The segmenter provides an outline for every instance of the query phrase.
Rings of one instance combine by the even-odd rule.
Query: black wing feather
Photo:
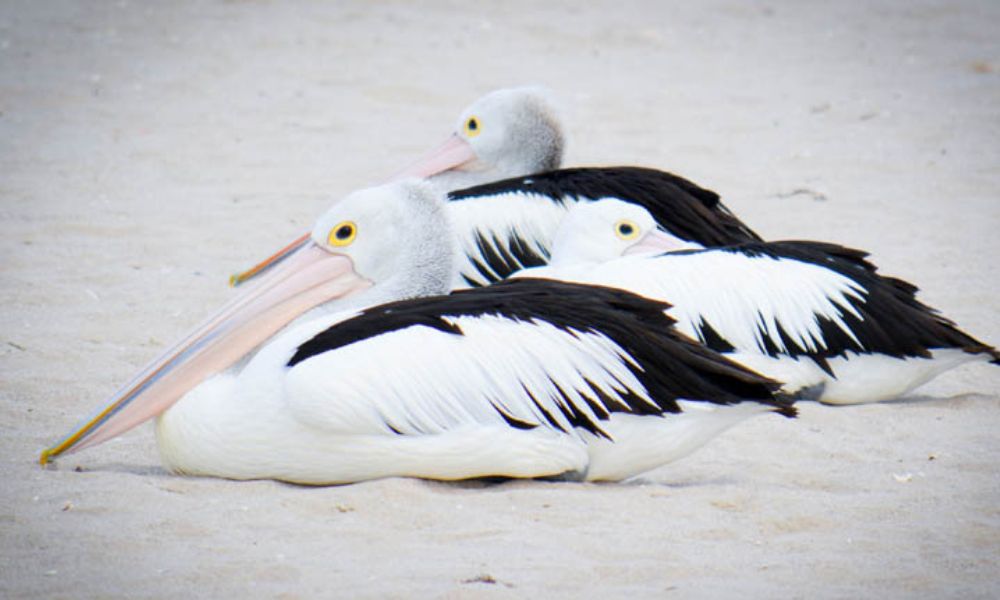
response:
[[[861,300],[848,297],[848,301],[862,318],[846,312],[841,317],[858,340],[851,339],[835,322],[816,314],[827,347],[817,352],[801,348],[782,330],[778,330],[789,355],[810,357],[829,373],[827,359],[842,356],[847,352],[876,352],[899,358],[908,357],[930,357],[929,350],[944,348],[956,348],[972,354],[988,353],[994,363],[1000,361],[1000,356],[995,349],[959,330],[954,323],[916,298],[917,287],[903,280],[878,274],[876,266],[866,260],[867,252],[828,243],[807,241],[783,241],[763,243],[751,243],[717,249],[747,255],[789,259],[818,265],[851,279],[865,289],[865,298]],[[715,332],[702,330],[706,344],[720,351],[728,351],[732,347]],[[762,329],[765,348],[772,357],[778,354],[777,346]]]
[[[657,404],[653,406],[633,392],[624,393],[625,405],[609,402],[609,411],[642,414],[680,413],[678,398],[719,404],[731,404],[749,400],[775,407],[776,411],[787,416],[796,415],[791,400],[774,396],[778,384],[726,359],[717,353],[683,336],[674,327],[675,321],[664,313],[669,305],[614,288],[526,278],[502,282],[489,287],[458,291],[449,295],[399,301],[371,308],[318,334],[300,346],[287,365],[293,366],[311,357],[379,335],[414,326],[425,326],[453,335],[462,335],[461,329],[445,321],[445,317],[495,315],[515,321],[545,321],[562,330],[601,333],[619,346],[636,362],[627,366]],[[600,426],[568,403],[564,416],[574,425],[600,434]],[[594,397],[601,397],[601,390],[591,385]],[[598,412],[598,420],[608,417]]]
[[[449,201],[469,201],[481,197],[516,192],[539,194],[563,205],[570,197],[591,201],[608,197],[612,197],[643,206],[650,212],[659,225],[677,237],[708,247],[714,247],[762,240],[760,236],[735,216],[720,200],[719,195],[677,175],[650,168],[621,166],[617,167],[591,167],[563,169],[503,180],[449,193]]]

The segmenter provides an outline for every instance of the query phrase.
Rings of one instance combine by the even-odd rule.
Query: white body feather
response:
[[[481,256],[476,235],[481,234],[499,255],[511,253],[507,244],[513,232],[517,231],[535,253],[546,257],[554,235],[571,204],[565,206],[541,195],[514,192],[479,198],[473,201],[450,201],[445,204],[448,218],[455,233],[455,259],[457,263],[453,289],[469,288],[466,277],[482,286],[490,283],[470,261]],[[503,275],[496,273],[485,261],[481,261],[494,279],[504,279]],[[496,239],[503,247],[497,248]]]

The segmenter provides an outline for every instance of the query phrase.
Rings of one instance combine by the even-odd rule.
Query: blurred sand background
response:
[[[868,249],[884,272],[918,283],[922,297],[985,342],[1000,344],[1000,3],[994,2],[505,2],[477,8],[463,2],[5,2],[0,12],[0,598],[345,597],[374,598],[671,597],[988,598],[1000,596],[1000,368],[974,364],[947,374],[902,402],[845,408],[804,405],[797,423],[768,415],[732,430],[688,459],[623,485],[528,482],[448,484],[399,479],[327,488],[175,477],[161,469],[150,426],[41,470],[37,453],[99,404],[111,390],[228,296],[227,275],[294,237],[334,198],[385,177],[447,135],[460,109],[489,89],[531,83],[547,84],[562,100],[570,140],[567,165],[641,164],[671,170],[719,192],[733,210],[767,238],[821,238]]]

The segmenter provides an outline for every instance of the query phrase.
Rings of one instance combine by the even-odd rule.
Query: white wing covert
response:
[[[339,432],[416,435],[439,433],[467,426],[510,425],[521,428],[548,427],[569,433],[582,423],[599,428],[599,422],[614,409],[628,411],[628,404],[621,394],[629,392],[649,403],[652,409],[658,408],[627,365],[628,355],[616,344],[599,333],[563,330],[543,321],[523,321],[495,315],[445,317],[446,321],[463,332],[459,334],[419,325],[392,331],[309,358],[290,369],[286,384],[287,401],[295,417],[312,426]]]

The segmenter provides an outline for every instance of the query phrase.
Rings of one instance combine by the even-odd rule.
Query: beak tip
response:
[[[44,467],[48,465],[54,457],[56,453],[50,448],[42,451],[39,458],[39,462],[40,466]]]

